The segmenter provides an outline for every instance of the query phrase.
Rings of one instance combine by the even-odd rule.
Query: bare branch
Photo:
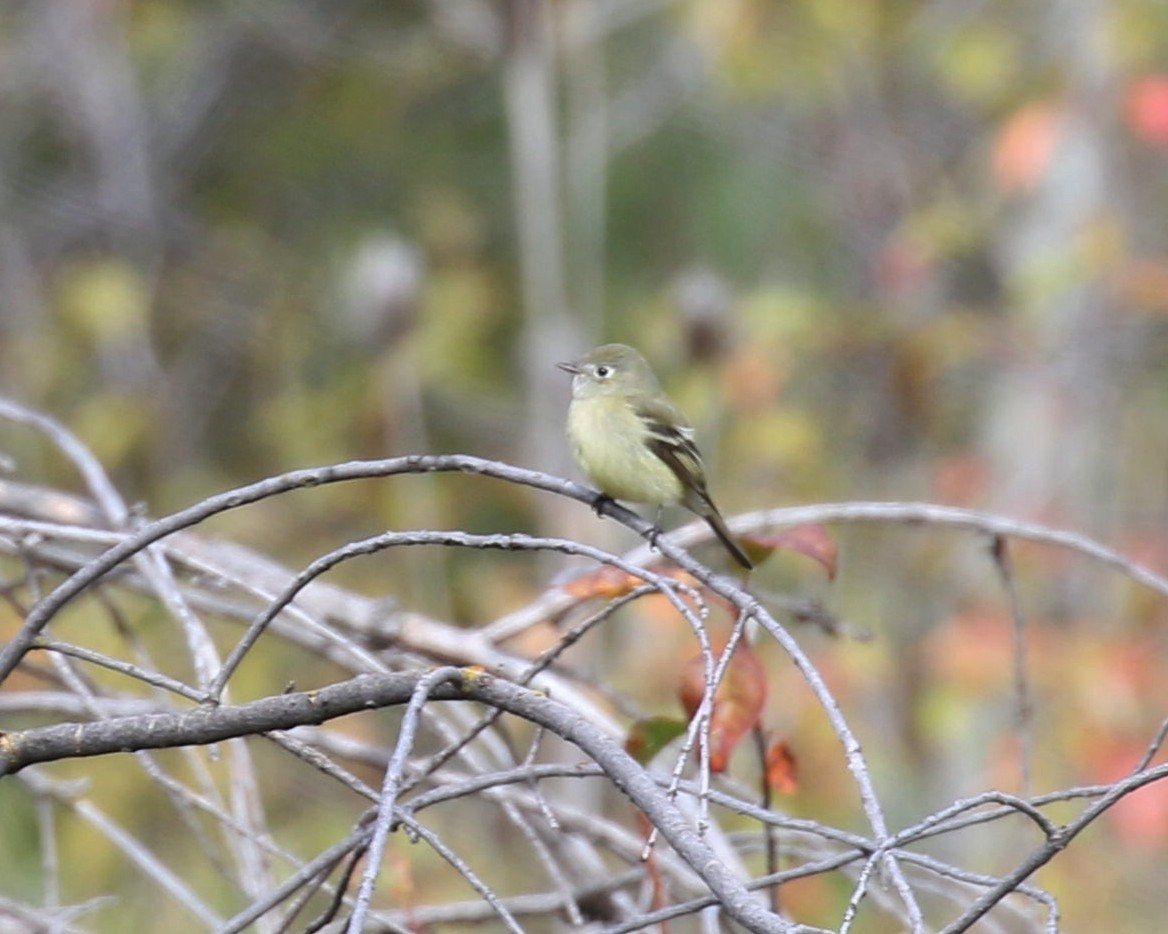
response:
[[[291,473],[232,490],[140,528],[99,529],[104,517],[82,500],[4,481],[0,488],[0,546],[16,556],[23,570],[3,595],[26,623],[5,657],[66,690],[10,692],[0,696],[0,709],[70,717],[74,722],[0,733],[0,776],[33,764],[134,750],[151,779],[164,790],[201,852],[250,902],[224,929],[239,930],[285,903],[289,920],[315,896],[331,901],[325,918],[355,904],[355,916],[408,928],[408,919],[374,910],[367,891],[380,868],[375,845],[357,900],[344,894],[356,855],[374,842],[374,830],[363,817],[343,843],[303,863],[280,850],[261,827],[260,794],[242,737],[261,734],[357,797],[378,803],[380,847],[394,826],[433,836],[433,845],[484,898],[477,906],[418,912],[418,918],[464,915],[515,923],[516,911],[565,911],[583,920],[592,917],[587,892],[607,893],[616,930],[628,930],[720,906],[752,930],[806,930],[765,909],[753,893],[787,880],[835,871],[854,881],[839,931],[857,923],[866,900],[899,919],[907,930],[926,927],[918,899],[937,894],[959,906],[949,931],[965,930],[1013,893],[1044,907],[1048,926],[1058,921],[1058,905],[1051,894],[1025,881],[1110,806],[1141,786],[1168,778],[1168,766],[1151,766],[1168,732],[1164,722],[1129,777],[1113,784],[1064,789],[1026,798],[995,791],[956,801],[900,829],[890,829],[859,742],[817,667],[772,612],[772,599],[708,570],[678,546],[706,537],[693,526],[657,538],[657,550],[699,582],[696,588],[641,565],[657,559],[644,547],[623,558],[564,539],[430,530],[387,532],[326,552],[295,575],[258,554],[183,531],[212,514],[305,487],[361,478],[441,471],[474,472],[593,504],[594,493],[564,480],[477,458],[453,455],[352,463]],[[717,659],[709,650],[704,617],[712,596],[734,607],[737,638],[751,618],[790,655],[838,738],[870,828],[866,835],[784,816],[704,769],[683,781],[688,754],[705,729],[699,709],[672,775],[651,775],[616,745],[622,726],[558,665],[566,649],[617,609],[647,593],[662,593],[704,647],[707,698],[724,674],[734,639]],[[553,587],[527,607],[478,630],[463,629],[327,585],[320,576],[351,558],[389,548],[420,546],[558,552],[609,565],[645,584],[594,609],[533,661],[496,649],[495,643],[576,608],[581,597]],[[1022,540],[1070,549],[1165,594],[1168,581],[1088,538],[992,515],[923,504],[855,503],[770,511],[732,519],[738,531],[779,522],[877,522],[969,530],[997,541]],[[122,587],[155,595],[182,626],[183,613],[167,586],[187,605],[249,624],[206,690],[156,669],[117,602]],[[414,823],[422,808],[471,798],[488,801],[518,827],[533,860],[548,867],[549,895],[533,898],[505,895],[436,833]],[[653,857],[681,900],[647,913],[627,889],[645,876],[639,869],[586,886],[569,848],[580,843],[581,866],[606,851],[634,867],[642,844],[619,824],[556,800],[539,781],[552,777],[602,776],[625,792],[667,842]],[[183,702],[216,700],[238,664],[267,632],[367,674],[313,691],[264,697],[247,704],[180,709]],[[925,840],[970,834],[983,825],[1020,817],[1041,836],[1037,845],[1003,875],[980,874],[915,850]],[[99,582],[101,603],[115,630],[133,645],[132,661],[38,634],[63,606]],[[234,739],[230,805],[224,801],[200,758],[189,760],[203,785],[197,792],[160,769],[142,750],[205,745]],[[595,764],[559,767],[523,758],[494,726],[503,711],[531,721],[543,756],[542,730],[573,742]],[[75,807],[152,879],[196,913],[209,911],[201,897],[89,803]],[[312,726],[351,713],[390,706],[407,707],[392,756],[379,743],[358,744]],[[739,858],[763,848],[770,827],[782,827],[782,870],[750,879]],[[159,691],[148,699],[103,694],[85,664]],[[390,671],[421,660],[486,664],[503,678],[457,669]],[[380,794],[340,763],[346,755],[387,770]],[[723,838],[717,808],[740,813],[758,829]],[[229,859],[214,851],[195,814],[214,820],[223,833]],[[1050,819],[1049,804],[1090,800],[1066,825]],[[443,743],[437,755],[415,747],[422,716]],[[277,886],[263,856],[294,861],[293,879]],[[71,571],[71,577],[27,609],[48,577],[46,566]],[[158,570],[125,564],[145,550],[162,563],[171,584],[159,583]],[[605,505],[606,513],[644,534],[649,524],[618,507]],[[51,670],[24,657],[29,649],[50,653]],[[553,684],[554,701],[523,688]],[[47,845],[45,879],[60,874]],[[485,703],[486,714],[446,701]],[[1011,567],[1004,585],[1017,603]],[[340,887],[330,875],[348,861]],[[455,755],[465,771],[446,768]]]
[[[595,492],[572,482],[535,471],[526,470],[467,455],[413,455],[379,461],[358,461],[323,467],[297,470],[218,494],[162,519],[151,522],[73,574],[35,607],[17,635],[0,650],[0,682],[4,681],[31,646],[42,629],[63,606],[104,575],[152,544],[176,532],[190,527],[214,515],[283,493],[333,483],[412,473],[452,472],[476,473],[553,492],[591,504],[596,500]],[[600,509],[647,537],[653,528],[651,524],[623,507],[607,502]]]
[[[12,774],[36,762],[105,754],[129,749],[162,748],[214,742],[237,736],[324,722],[350,713],[408,702],[424,675],[417,673],[365,675],[312,692],[265,698],[235,707],[204,708],[177,714],[154,714],[83,724],[67,724],[0,735],[0,776]],[[721,862],[644,771],[615,742],[564,706],[513,684],[481,673],[451,669],[429,694],[433,700],[478,700],[542,725],[580,747],[604,769],[617,787],[648,815],[653,824],[718,897],[725,910],[753,931],[790,931],[791,925],[763,908]]]
[[[402,779],[407,754],[414,744],[423,706],[437,685],[461,678],[462,673],[456,669],[448,667],[432,670],[416,681],[408,702],[378,800],[376,819],[370,843],[370,854],[349,926],[351,934],[360,934],[380,869],[386,841],[394,819],[397,798]],[[513,924],[513,919],[503,911],[502,917]]]

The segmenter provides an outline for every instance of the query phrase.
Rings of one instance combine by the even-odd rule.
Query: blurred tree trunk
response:
[[[572,0],[564,9],[566,109],[565,197],[568,241],[572,261],[568,274],[579,333],[571,335],[590,346],[599,342],[605,310],[605,259],[610,133],[603,8],[592,0]]]
[[[513,197],[523,302],[523,333],[518,349],[524,396],[519,408],[524,426],[524,462],[544,470],[571,475],[573,470],[563,432],[569,382],[554,364],[597,341],[603,307],[604,204],[607,155],[602,46],[605,31],[596,23],[595,11],[583,6],[570,7],[559,21],[556,6],[536,0],[508,0],[505,6],[506,54],[503,82],[511,152]],[[540,498],[541,526],[557,534],[576,535],[587,518],[557,498]],[[571,129],[563,132],[557,119],[558,54],[561,42],[572,50],[564,65],[568,71]],[[575,310],[569,298],[569,282],[576,283],[584,308]],[[573,270],[569,271],[564,237],[573,233]],[[570,151],[564,155],[562,139],[570,135]]]
[[[1115,114],[1121,113],[1105,4],[1086,2],[1050,8],[1048,25],[1053,47],[1065,50],[1068,79],[1060,130],[1051,161],[1030,197],[1021,201],[1000,238],[1000,263],[1015,320],[1006,371],[995,382],[983,417],[982,438],[993,479],[994,507],[1012,515],[1039,517],[1093,534],[1106,534],[1115,512],[1124,361],[1118,358],[1116,299],[1109,285],[1117,247],[1126,237],[1123,175],[1117,163]]]
[[[554,108],[556,57],[552,6],[537,0],[510,0],[505,4],[506,50],[503,84],[511,154],[513,201],[519,251],[519,265],[523,306],[523,334],[518,350],[524,397],[519,407],[524,426],[524,462],[543,469],[564,471],[568,463],[562,433],[564,381],[554,364],[565,347],[571,347],[574,328],[567,302],[560,185],[561,155]]]
[[[126,302],[111,313],[129,322],[112,326],[99,323],[99,355],[104,380],[132,391],[153,392],[161,375],[149,338],[147,322],[162,256],[154,164],[149,131],[149,116],[141,91],[128,40],[128,7],[91,0],[50,0],[35,7],[28,24],[30,40],[46,52],[43,72],[57,106],[61,126],[77,142],[82,158],[80,168],[67,181],[68,191],[63,199],[82,225],[95,224],[89,233],[94,245],[106,250],[113,261],[125,264]]]

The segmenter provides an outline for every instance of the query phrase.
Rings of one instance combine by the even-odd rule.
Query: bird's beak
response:
[[[555,365],[562,370],[571,374],[576,375],[580,374],[582,371],[578,364],[571,362],[559,362]]]

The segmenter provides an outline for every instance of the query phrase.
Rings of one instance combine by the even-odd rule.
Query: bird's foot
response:
[[[656,509],[654,524],[647,535],[647,539],[652,549],[659,552],[658,538],[664,532],[662,525],[664,510],[663,506],[658,505]]]
[[[592,501],[592,507],[595,513],[599,516],[604,516],[604,511],[608,505],[616,502],[613,498],[603,493],[598,492]]]
[[[646,537],[651,548],[656,551],[659,551],[658,544],[658,539],[664,532],[663,528],[658,524],[652,527],[647,533]]]

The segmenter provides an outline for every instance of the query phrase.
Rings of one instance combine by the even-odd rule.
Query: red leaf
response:
[[[797,761],[793,751],[785,741],[776,741],[767,749],[765,757],[765,776],[768,787],[782,794],[794,794],[798,789],[797,774],[798,770]]]
[[[737,648],[715,693],[710,722],[710,767],[713,772],[724,772],[737,745],[757,724],[765,704],[767,690],[765,670],[752,649],[743,642]],[[680,674],[679,697],[688,715],[692,717],[700,704],[705,692],[705,666],[700,653],[685,664]],[[722,649],[715,649],[716,656]]]
[[[560,585],[562,590],[580,601],[596,598],[612,599],[623,596],[645,583],[641,577],[627,573],[610,565],[603,565],[595,569],[572,578]],[[670,566],[665,568],[655,567],[655,573],[691,586],[700,586],[690,575],[678,568]]]
[[[1168,788],[1161,782],[1155,782],[1128,793],[1109,810],[1109,817],[1123,843],[1141,847],[1147,851],[1164,852],[1168,847]],[[1143,755],[1145,747],[1142,743],[1115,740],[1094,751],[1094,770],[1103,783],[1112,783],[1126,776]]]
[[[609,599],[624,596],[643,583],[641,579],[609,565],[602,565],[594,570],[571,579],[562,585],[562,589],[573,597],[581,601],[599,597]]]
[[[1150,144],[1161,146],[1168,145],[1168,75],[1152,75],[1133,82],[1128,91],[1127,102],[1127,120],[1136,137]]]
[[[645,855],[646,871],[650,880],[652,891],[651,905],[655,909],[665,908],[667,902],[667,895],[665,883],[659,866],[655,856],[655,848],[650,848]],[[638,811],[636,817],[642,833],[647,839],[654,831],[654,826],[642,812]],[[662,931],[669,930],[662,924]]]
[[[823,525],[816,523],[794,526],[770,535],[749,536],[743,539],[749,553],[752,546],[769,551],[787,549],[799,553],[816,561],[824,567],[830,579],[834,579],[838,569],[838,545]]]
[[[993,158],[994,175],[1000,187],[1008,193],[1024,193],[1033,190],[1048,169],[1063,132],[1064,114],[1059,106],[1048,101],[1042,101],[1025,106],[1008,119],[999,133],[994,147]]]

